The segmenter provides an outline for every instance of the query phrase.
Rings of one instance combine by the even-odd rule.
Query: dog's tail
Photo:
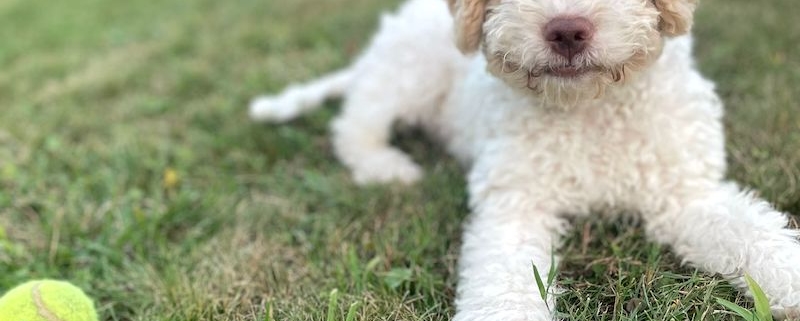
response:
[[[297,84],[291,85],[278,95],[258,97],[251,102],[249,108],[249,113],[252,120],[261,121],[281,122],[288,121],[302,114],[313,110],[321,106],[327,98],[341,96],[352,81],[354,72],[352,68],[348,68],[324,76],[304,84]]]

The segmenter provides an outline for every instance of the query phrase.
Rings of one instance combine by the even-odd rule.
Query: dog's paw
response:
[[[252,120],[259,121],[282,122],[288,121],[297,116],[297,103],[289,97],[275,96],[263,96],[252,100],[249,106],[249,115]]]
[[[361,185],[365,185],[379,183],[384,183],[399,182],[408,185],[415,183],[423,176],[423,170],[406,155],[398,150],[391,149],[387,149],[360,160],[352,170],[355,183]]]

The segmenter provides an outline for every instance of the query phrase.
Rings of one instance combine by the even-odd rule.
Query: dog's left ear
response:
[[[678,36],[688,33],[692,26],[694,10],[695,10],[697,4],[697,0],[653,0],[655,5],[660,12],[660,18],[659,27],[664,34],[670,36]]]
[[[447,0],[454,15],[455,25],[456,46],[465,54],[474,52],[478,50],[482,39],[483,30],[482,30],[485,17],[486,4],[488,0]]]

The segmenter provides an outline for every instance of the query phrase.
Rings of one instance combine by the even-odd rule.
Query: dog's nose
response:
[[[594,33],[594,25],[585,18],[578,17],[562,18],[553,19],[545,25],[543,31],[545,39],[556,53],[567,58],[572,61],[573,57],[585,50]]]

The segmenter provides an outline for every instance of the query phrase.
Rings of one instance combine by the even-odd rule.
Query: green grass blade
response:
[[[330,292],[327,312],[327,316],[326,321],[335,321],[335,316],[336,312],[338,309],[338,289],[335,289]]]
[[[550,269],[548,275],[547,288],[548,292],[549,290],[553,284],[554,284],[557,271],[557,268],[555,260],[555,255],[551,254],[551,262]],[[554,251],[550,252],[554,254]]]
[[[535,280],[537,284],[541,298],[546,302],[546,298],[547,294],[545,285],[541,278],[541,276],[537,267],[534,262],[532,264]]]
[[[760,287],[755,280],[746,273],[744,278],[754,298],[755,308],[756,313],[761,321],[773,321],[769,301],[763,291]]]
[[[347,313],[345,321],[354,321],[355,319],[356,314],[358,310],[361,306],[360,302],[355,302],[350,305],[350,306]]]
[[[271,302],[268,302],[266,308],[266,310],[265,321],[274,321],[273,311]]]
[[[739,315],[747,321],[756,321],[757,317],[755,313],[744,308],[730,301],[721,298],[717,298],[717,302],[721,305]]]

